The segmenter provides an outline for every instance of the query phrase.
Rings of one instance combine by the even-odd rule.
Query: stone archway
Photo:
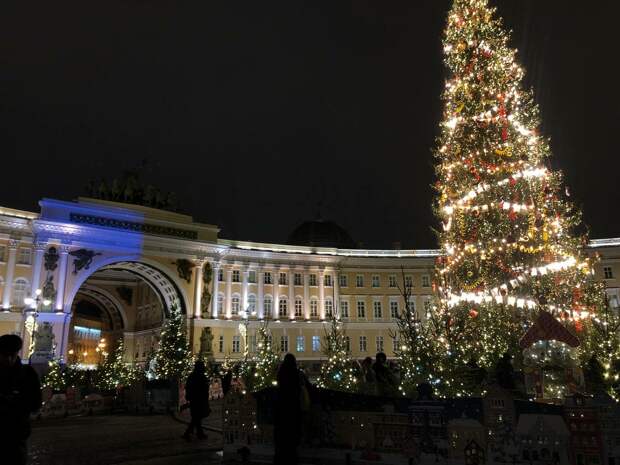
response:
[[[145,356],[157,344],[163,323],[169,317],[171,309],[175,308],[187,315],[188,299],[176,276],[169,272],[164,271],[164,265],[141,258],[129,257],[115,258],[111,257],[98,263],[89,272],[75,280],[67,294],[64,306],[66,314],[71,315],[71,322],[65,327],[61,352],[66,359],[69,348],[73,354],[73,346],[84,347],[81,330],[92,328],[93,333],[101,337],[108,336],[111,342],[122,336],[125,340],[125,344],[127,360],[140,363]],[[96,318],[88,318],[97,311],[92,311],[90,316],[75,313],[78,303],[87,300],[101,309]],[[76,321],[80,322],[79,331],[75,330]]]

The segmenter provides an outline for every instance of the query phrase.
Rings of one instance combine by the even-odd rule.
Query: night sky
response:
[[[88,178],[112,178],[148,159],[150,164],[143,174],[146,181],[176,192],[184,211],[201,221],[220,225],[224,238],[283,243],[297,223],[320,216],[338,222],[366,247],[390,247],[394,240],[409,248],[434,247],[431,185],[434,181],[432,152],[441,114],[440,94],[446,75],[441,59],[441,38],[449,0],[301,1],[125,1],[101,2],[6,2],[0,15],[0,205],[38,211],[37,202],[42,196],[69,200],[83,194]],[[620,236],[619,191],[617,187],[620,91],[617,60],[619,1],[582,2],[561,0],[498,0],[494,2],[510,29],[543,114],[543,133],[551,138],[554,155],[552,166],[563,170],[574,201],[582,208],[593,238]]]

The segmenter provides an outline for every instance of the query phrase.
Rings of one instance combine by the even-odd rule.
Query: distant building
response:
[[[218,226],[196,222],[191,216],[146,206],[89,198],[79,198],[75,201],[41,200],[38,213],[0,207],[0,333],[22,334],[28,348],[30,335],[25,328],[25,299],[41,288],[52,303],[38,312],[38,323],[53,331],[56,357],[66,358],[74,343],[80,345],[74,329],[81,317],[95,318],[100,325],[91,327],[115,337],[124,336],[127,360],[141,364],[158,344],[161,327],[173,308],[186,314],[193,351],[198,353],[203,328],[211,328],[214,359],[242,358],[246,344],[251,352],[255,350],[255,333],[260,321],[269,321],[274,343],[283,352],[292,351],[303,364],[315,370],[320,362],[324,326],[335,315],[344,321],[352,356],[361,359],[381,351],[392,357],[397,343],[389,334],[395,327],[394,317],[405,305],[398,288],[404,281],[412,286],[414,311],[424,320],[432,296],[432,277],[438,250],[376,250],[356,248],[356,243],[342,227],[325,220],[308,221],[294,230],[286,244],[271,244],[221,238]],[[589,248],[603,257],[596,272],[607,283],[612,307],[618,308],[620,293],[620,239],[591,241]],[[239,326],[246,312],[250,321],[247,340],[241,334]],[[149,205],[162,205],[150,194],[141,199]],[[97,309],[86,315],[80,314],[84,302]],[[129,192],[123,199],[137,196]]]

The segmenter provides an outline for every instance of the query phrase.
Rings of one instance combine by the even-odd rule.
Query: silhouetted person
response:
[[[226,395],[230,390],[232,384],[232,380],[233,376],[232,370],[229,369],[224,376],[222,380],[222,385],[223,395],[226,396]]]
[[[376,395],[376,378],[375,373],[373,367],[373,362],[371,357],[366,357],[361,363],[360,367],[361,369],[361,384],[362,382],[361,391],[362,393],[372,395]]]
[[[377,394],[381,396],[395,396],[397,387],[395,377],[387,365],[387,356],[382,352],[376,353],[376,360],[373,366],[374,373],[375,373],[377,389]]]
[[[495,373],[497,382],[502,388],[511,390],[515,388],[514,376],[514,369],[512,365],[512,357],[507,351],[497,363],[495,367]]]
[[[275,448],[274,465],[294,465],[298,463],[297,449],[301,441],[302,414],[301,405],[301,381],[295,358],[292,354],[288,353],[282,363],[277,374],[277,389],[275,406],[274,429],[274,444]]]
[[[31,366],[22,364],[18,354],[22,347],[22,341],[20,337],[15,335],[2,335],[0,339],[0,462],[9,465],[16,465],[27,464],[27,439],[30,435],[30,414],[38,411],[41,405],[41,390],[38,376]]]
[[[186,390],[186,399],[190,402],[190,407],[191,420],[189,425],[183,436],[184,438],[190,440],[195,429],[198,438],[202,439],[207,438],[202,429],[202,419],[208,416],[210,412],[209,399],[209,382],[206,376],[206,367],[204,362],[199,360],[195,363],[193,371],[188,377],[185,388]]]

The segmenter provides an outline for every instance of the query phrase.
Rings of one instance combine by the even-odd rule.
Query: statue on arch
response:
[[[208,360],[213,358],[213,350],[212,346],[213,342],[213,336],[210,327],[204,327],[200,339],[200,350],[199,354],[201,359]]]

